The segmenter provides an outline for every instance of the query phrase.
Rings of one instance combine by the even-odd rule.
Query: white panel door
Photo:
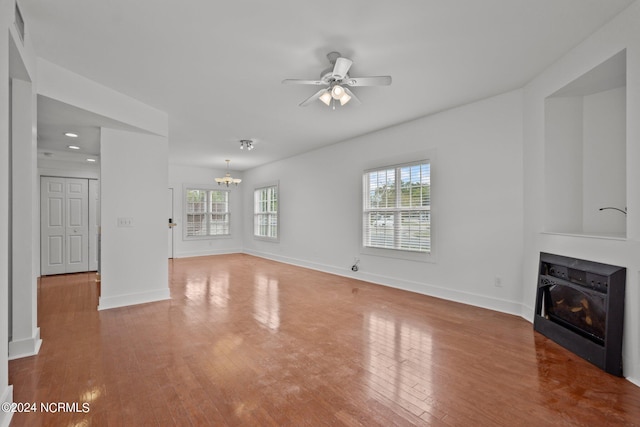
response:
[[[41,177],[41,275],[48,275],[89,271],[89,179],[84,179],[49,177]]]
[[[94,179],[90,179],[89,182],[89,271],[98,271],[98,259],[99,253],[98,249],[100,228],[100,207],[99,182]]]
[[[65,273],[89,271],[89,238],[88,179],[80,179],[66,178],[66,252]]]
[[[65,178],[43,177],[41,181],[41,275],[61,274],[65,272],[65,241],[66,237],[65,220]]]

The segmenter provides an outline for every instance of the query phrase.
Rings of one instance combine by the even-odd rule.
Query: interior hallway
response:
[[[171,300],[98,312],[95,275],[86,273],[45,277],[39,283],[39,321],[43,342],[39,355],[9,362],[9,383],[14,385],[14,402],[52,402],[89,403],[89,412],[15,414],[11,426],[226,425],[382,425],[640,425],[640,387],[605,373],[533,331],[531,324],[517,317],[240,254],[177,259],[170,262]]]

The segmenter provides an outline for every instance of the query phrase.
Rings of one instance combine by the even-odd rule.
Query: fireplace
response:
[[[626,268],[545,253],[540,253],[540,260],[534,321],[534,329],[609,373],[622,377],[622,340]]]

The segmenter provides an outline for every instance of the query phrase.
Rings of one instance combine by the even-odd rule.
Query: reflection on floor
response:
[[[39,283],[39,322],[44,343],[38,356],[9,362],[10,383],[14,385],[14,401],[40,403],[63,402],[62,411],[14,414],[12,425],[103,426],[189,425],[194,426],[279,425],[382,425],[640,425],[640,387],[607,374],[533,331],[532,325],[516,317],[240,254],[170,260],[171,300],[97,312],[97,287],[93,273],[45,277]]]

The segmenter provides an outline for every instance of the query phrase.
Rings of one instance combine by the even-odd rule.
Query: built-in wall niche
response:
[[[545,231],[552,232],[609,237],[626,237],[626,54],[624,50],[574,80],[545,99]]]

